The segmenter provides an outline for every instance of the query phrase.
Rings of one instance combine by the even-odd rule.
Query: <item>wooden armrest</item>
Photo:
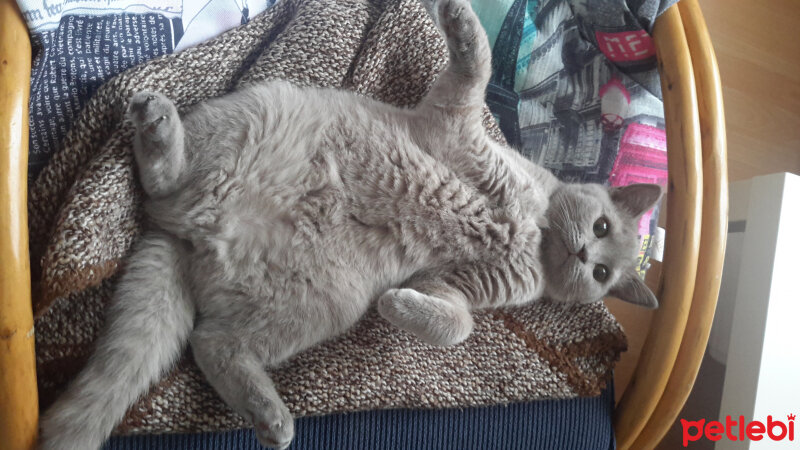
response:
[[[659,67],[662,77],[669,152],[670,192],[684,181],[687,191],[668,199],[667,236],[663,285],[661,300],[665,307],[657,313],[643,350],[644,357],[638,366],[631,389],[626,390],[617,412],[615,424],[620,449],[647,449],[655,447],[673,424],[690,393],[704,355],[719,292],[727,231],[727,172],[725,132],[720,79],[713,49],[697,0],[682,0],[658,20],[654,35],[659,55]],[[674,249],[682,245],[686,253],[680,259]],[[700,155],[703,163],[698,165]]]
[[[38,406],[35,365],[33,322],[31,304],[28,244],[27,209],[28,106],[30,79],[31,49],[27,28],[14,0],[0,0],[0,450],[34,449],[37,434]]]
[[[728,187],[725,124],[721,83],[716,59],[706,25],[697,0],[682,0],[678,5],[683,22],[692,61],[697,92],[701,132],[703,164],[703,201],[699,259],[692,302],[682,342],[671,374],[662,397],[647,424],[633,444],[633,448],[652,448],[662,439],[678,416],[692,389],[705,352],[719,294],[727,234],[728,210]]]
[[[615,431],[619,448],[629,449],[645,426],[663,394],[677,357],[686,325],[695,285],[700,237],[702,197],[702,170],[700,128],[692,62],[678,6],[673,6],[657,19],[653,33],[658,56],[664,104],[668,152],[667,228],[661,285],[657,293],[661,307],[656,311],[634,375],[619,403],[615,415]]]

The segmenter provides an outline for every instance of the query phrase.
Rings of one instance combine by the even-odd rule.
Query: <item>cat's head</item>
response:
[[[639,248],[638,225],[640,217],[654,206],[661,196],[662,190],[658,185],[644,184],[608,188],[597,184],[563,184],[551,197],[547,212],[548,226],[544,229],[541,247],[545,286],[545,295],[556,301],[572,304],[595,302],[608,295],[613,296],[625,301],[650,308],[658,307],[656,297],[637,275],[634,269]]]

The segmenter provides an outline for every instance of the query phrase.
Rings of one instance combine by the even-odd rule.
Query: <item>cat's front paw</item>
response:
[[[471,25],[471,7],[468,0],[422,0],[422,4],[433,20],[435,24],[439,26],[444,30],[447,36],[453,32],[458,32]]]
[[[481,25],[472,10],[469,2],[465,0],[447,0],[441,2],[438,13],[439,15],[439,25],[443,30],[448,42],[448,47],[462,58],[468,59],[478,57],[479,51],[484,50],[480,45],[480,39]]]
[[[468,15],[471,10],[469,2],[465,0],[440,0],[437,13],[438,13],[440,26],[449,34],[456,32],[462,32],[469,25],[468,20]]]
[[[260,408],[256,411],[251,411],[251,418],[257,439],[261,445],[269,448],[284,449],[290,445],[294,436],[294,421],[292,416],[287,407],[281,401],[279,404],[273,403]]]
[[[384,293],[377,301],[377,307],[379,314],[392,324],[413,334],[428,344],[439,346],[452,346],[460,343],[468,337],[472,330],[473,324],[471,316],[468,310],[449,301],[421,293],[413,289],[405,288],[401,289],[391,289]]]
[[[175,121],[179,120],[178,113],[173,102],[162,94],[155,92],[144,91],[134,94],[130,101],[126,112],[126,116],[136,128],[137,132],[144,141],[162,141],[166,137]]]
[[[434,22],[445,37],[451,58],[455,58],[455,65],[460,66],[460,70],[470,73],[485,72],[487,76],[490,69],[491,49],[479,20],[473,11],[468,0],[423,0],[423,5],[428,11]]]
[[[423,295],[411,289],[390,289],[380,296],[377,302],[377,309],[380,315],[393,324],[402,328],[405,323],[413,319],[415,313],[414,302],[415,297]]]

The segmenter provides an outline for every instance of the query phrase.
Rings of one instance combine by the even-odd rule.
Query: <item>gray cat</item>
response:
[[[131,98],[127,116],[135,126],[134,151],[151,227],[137,242],[108,311],[108,324],[87,366],[42,420],[41,449],[96,450],[123,417],[128,407],[171,367],[189,342],[199,367],[226,404],[253,424],[260,444],[284,449],[294,436],[293,420],[266,371],[301,351],[350,328],[374,302],[386,320],[434,345],[454,345],[466,339],[473,327],[470,310],[528,303],[544,296],[566,304],[593,303],[608,294],[652,308],[657,300],[634,273],[638,219],[662,195],[658,185],[636,185],[623,188],[567,184],[488,137],[481,123],[485,89],[491,69],[489,42],[467,0],[426,1],[426,6],[448,42],[449,64],[422,102],[414,109],[401,109],[343,91],[298,87],[272,80],[201,104],[181,118],[172,102],[158,93],[141,92]]]

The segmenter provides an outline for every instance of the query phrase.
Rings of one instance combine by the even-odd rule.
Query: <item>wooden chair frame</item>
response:
[[[633,377],[616,408],[614,423],[619,449],[654,448],[677,417],[694,383],[706,345],[719,291],[727,227],[727,177],[725,133],[720,81],[715,56],[697,0],[683,0],[657,19],[653,34],[658,54],[667,128],[669,177],[666,241],[662,275],[657,293],[662,307],[655,314]],[[28,247],[27,199],[28,111],[31,53],[28,31],[14,0],[0,0],[0,437],[0,450],[31,449],[35,447],[38,413]]]

